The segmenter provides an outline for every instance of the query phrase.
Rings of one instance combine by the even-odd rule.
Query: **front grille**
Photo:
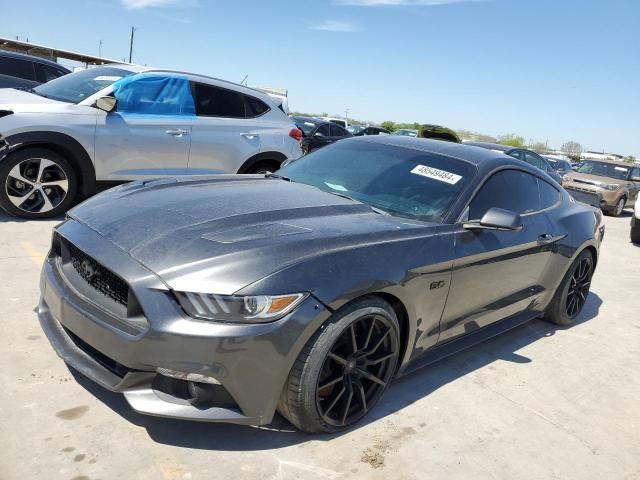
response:
[[[105,267],[100,264],[69,242],[66,242],[73,268],[80,277],[88,284],[96,290],[121,305],[126,306],[128,301],[128,287],[125,281]]]
[[[72,332],[63,326],[65,332],[77,347],[102,366],[119,377],[122,378],[128,373],[133,370],[121,364],[100,352],[84,341]]]

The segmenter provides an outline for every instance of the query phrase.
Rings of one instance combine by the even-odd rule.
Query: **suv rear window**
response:
[[[246,116],[250,118],[257,117],[263,114],[269,110],[269,107],[265,103],[258,99],[254,97],[242,95],[245,99],[246,105]],[[284,111],[280,105],[280,109],[284,112]]]

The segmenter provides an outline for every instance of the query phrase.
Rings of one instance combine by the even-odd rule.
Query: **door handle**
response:
[[[174,136],[179,137],[184,136],[189,134],[190,133],[186,130],[180,129],[168,129],[170,130],[166,130],[165,133]]]
[[[259,134],[255,133],[240,133],[241,136],[245,138],[250,139],[258,138],[259,136]]]
[[[551,242],[554,241],[554,237],[550,234],[546,233],[541,235],[540,235],[537,240],[539,244],[546,244]]]

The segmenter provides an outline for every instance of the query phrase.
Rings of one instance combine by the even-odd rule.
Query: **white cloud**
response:
[[[483,1],[481,0],[334,0],[334,3],[338,5],[359,6],[367,7],[384,6],[433,6],[474,1]]]
[[[122,5],[129,9],[140,9],[158,7],[167,7],[174,6],[180,3],[180,0],[120,0]]]
[[[344,21],[330,20],[326,20],[322,22],[311,27],[313,30],[326,31],[336,32],[351,33],[358,32],[362,31],[362,28],[352,23]]]

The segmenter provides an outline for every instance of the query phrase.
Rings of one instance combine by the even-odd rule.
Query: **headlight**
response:
[[[569,175],[565,174],[562,178],[562,183],[567,182],[569,182],[571,179]]]
[[[618,184],[604,184],[606,185],[601,185],[601,186],[603,189],[612,191],[616,190],[621,186]]]
[[[263,323],[273,321],[282,317],[290,312],[303,301],[307,294],[299,293],[285,295],[269,296],[264,295],[256,296],[228,296],[203,293],[181,292],[175,292],[176,297],[184,310],[192,317],[200,319],[222,322],[239,323]]]

